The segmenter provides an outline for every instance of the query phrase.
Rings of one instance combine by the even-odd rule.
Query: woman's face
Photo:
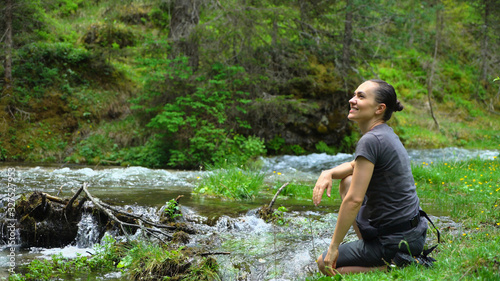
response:
[[[348,115],[348,119],[354,121],[359,122],[368,121],[380,115],[381,108],[380,107],[381,104],[375,101],[375,90],[378,86],[378,84],[370,81],[367,81],[363,83],[355,90],[354,95],[349,101],[350,105],[350,110]]]

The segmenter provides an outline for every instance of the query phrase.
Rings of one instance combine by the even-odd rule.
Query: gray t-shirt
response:
[[[416,188],[413,176],[411,170],[410,160],[407,152],[399,138],[394,132],[391,127],[384,123],[375,127],[361,137],[356,147],[355,158],[362,156],[374,164],[374,171],[366,193],[366,199],[364,211],[361,216],[369,221],[372,226],[377,227],[383,227],[397,224],[409,220],[418,214],[419,206],[419,199],[416,193]]]

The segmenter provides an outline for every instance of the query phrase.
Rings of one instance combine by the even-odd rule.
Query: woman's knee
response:
[[[347,193],[347,192],[349,189],[352,179],[352,175],[349,175],[341,180],[339,186],[339,193],[341,196],[342,199]]]
[[[324,272],[325,271],[324,258],[322,253],[317,259],[316,262],[318,266],[318,269],[322,272]]]

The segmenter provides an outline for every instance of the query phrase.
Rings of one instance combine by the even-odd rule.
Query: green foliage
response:
[[[286,207],[282,206],[278,207],[278,209],[274,210],[273,215],[273,221],[277,222],[275,223],[282,226],[287,224],[286,218],[285,217],[285,213],[289,211],[288,210]]]
[[[355,131],[352,131],[350,135],[348,135],[344,136],[341,142],[339,150],[340,151],[348,153],[354,151],[356,145],[358,140],[359,140],[360,136],[359,132]]]
[[[244,106],[250,101],[245,97],[249,94],[241,90],[249,81],[241,67],[215,64],[209,77],[198,77],[193,81],[193,74],[187,63],[187,58],[181,57],[169,62],[168,68],[160,70],[167,78],[168,84],[159,84],[161,78],[157,76],[152,77],[146,87],[148,91],[142,100],[137,100],[137,109],[143,109],[147,113],[157,112],[148,123],[148,127],[158,130],[163,136],[166,147],[170,154],[169,165],[179,167],[198,167],[202,162],[219,163],[230,157],[241,163],[246,161],[265,152],[263,142],[253,137],[244,137],[234,133],[233,128],[249,128],[249,124],[238,116],[246,112]],[[163,100],[163,106],[148,108],[142,104],[147,104]],[[151,63],[155,66],[159,66],[157,62],[148,59],[145,63]],[[169,84],[171,88],[161,89]]]
[[[116,153],[118,146],[109,141],[109,139],[102,135],[92,135],[87,138],[83,140],[78,144],[77,144],[75,153],[67,158],[66,161],[76,162],[77,163],[82,162],[86,162],[90,164],[99,164],[101,159],[102,158],[106,158],[106,153],[114,150]]]
[[[266,145],[266,146],[270,152],[273,152],[273,154],[277,154],[282,151],[283,147],[284,147],[285,141],[282,137],[278,136],[274,136],[274,138],[267,142]]]
[[[69,93],[72,87],[88,84],[87,80],[78,73],[79,70],[91,71],[93,57],[92,53],[82,48],[74,48],[70,43],[34,43],[25,46],[17,51],[17,56],[20,63],[14,62],[13,75],[17,77],[18,82],[16,86],[18,91],[27,93],[28,97],[18,97],[27,102],[31,93],[39,99],[46,91],[46,87],[57,87],[64,92]]]
[[[128,273],[132,278],[134,280],[138,280],[146,278],[153,280],[159,280],[164,276],[172,276],[172,272],[177,272],[182,273],[180,269],[185,259],[181,252],[182,247],[176,250],[172,250],[170,251],[163,247],[155,244],[141,241],[139,241],[132,244],[126,256],[122,258],[122,259],[117,266],[119,268],[128,268]]]
[[[212,257],[208,257],[203,259],[199,265],[195,267],[191,267],[188,272],[183,278],[183,280],[190,281],[218,281],[222,280],[218,273],[219,266],[216,260]]]
[[[303,183],[295,181],[291,181],[281,192],[280,195],[285,196],[291,198],[302,200],[307,200],[311,198],[312,198],[312,190],[311,185],[307,183]],[[274,190],[276,190],[281,186],[279,182],[274,186]]]
[[[169,2],[165,1],[161,1],[159,5],[157,7],[153,7],[149,13],[148,13],[150,20],[153,25],[154,26],[160,28],[165,28],[169,25],[171,16],[170,13],[171,8],[172,8]]]
[[[80,6],[84,4],[84,0],[54,0],[50,1],[45,1],[47,2],[43,4],[45,4],[47,8],[51,9],[53,13],[57,14],[62,17],[67,17],[76,13],[79,7]]]
[[[318,152],[325,153],[329,155],[334,155],[338,152],[336,148],[334,147],[329,147],[325,142],[321,141],[315,145],[315,147]]]
[[[91,24],[83,38],[83,42],[90,48],[97,48],[101,47],[108,48],[113,48],[113,46],[117,46],[119,48],[130,47],[135,45],[137,41],[137,35],[127,26],[121,23],[107,21],[103,23],[101,22]]]
[[[264,175],[262,172],[242,169],[227,162],[223,167],[217,168],[213,167],[209,167],[210,173],[201,179],[197,187],[194,188],[193,192],[199,194],[224,198],[233,200],[252,199],[256,196],[263,187]]]
[[[499,56],[494,46],[498,46],[496,7],[491,11],[488,25],[484,24],[484,3],[446,1],[438,5],[408,1],[374,3],[356,6],[354,10],[346,9],[345,2],[229,1],[220,5],[199,5],[192,12],[196,23],[178,40],[171,37],[170,29],[179,18],[173,17],[174,1],[135,1],[34,0],[17,2],[12,13],[14,94],[1,99],[4,110],[0,119],[7,122],[0,130],[4,158],[8,160],[61,161],[67,151],[77,151],[67,160],[94,163],[101,161],[157,167],[196,168],[203,163],[219,163],[227,159],[241,164],[260,154],[302,154],[316,151],[334,153],[334,149],[319,143],[315,148],[303,143],[286,146],[288,133],[304,132],[301,126],[321,112],[338,112],[348,103],[344,93],[352,91],[363,78],[381,77],[393,84],[404,104],[413,105],[412,120],[427,119],[427,84],[436,30],[435,13],[439,8],[446,19],[438,52],[432,97],[442,130],[438,135],[424,122],[416,122],[415,128],[396,128],[410,146],[481,145],[482,135],[453,127],[457,120],[464,121],[464,126],[476,127],[482,120],[495,125],[497,120],[488,113],[498,109],[497,87],[498,65],[490,60]],[[115,121],[126,114],[141,118],[140,126],[149,125],[140,136],[129,142],[109,141],[118,145],[92,153],[93,141],[80,143],[83,135],[108,134],[88,125]],[[7,133],[7,126],[23,133],[32,130],[31,123],[42,121],[59,128],[48,140]],[[347,10],[360,20],[352,22],[353,30],[349,61],[343,62],[343,47],[347,38],[338,34],[345,28]],[[352,151],[356,138],[339,136],[340,143],[332,144],[340,151]],[[0,21],[0,34],[6,34],[5,21]],[[187,57],[173,57],[176,49]],[[266,141],[267,152],[260,146],[261,139]],[[55,116],[69,122],[53,122]],[[0,10],[5,11],[5,1],[0,1]],[[134,110],[130,113],[128,101],[132,101]],[[1,56],[9,49],[3,44]],[[487,70],[486,77],[482,77],[482,68]],[[314,144],[322,139],[314,135]],[[30,118],[20,118],[26,111]],[[243,153],[239,146],[248,146]],[[488,49],[482,42],[486,37]],[[417,127],[423,128],[423,137]]]
[[[5,161],[5,160],[7,156],[7,150],[2,146],[2,142],[0,140],[0,161]]]
[[[127,269],[127,275],[134,280],[168,280],[172,277],[178,277],[182,276],[182,280],[220,280],[217,271],[218,265],[216,261],[210,258],[199,261],[188,261],[186,256],[182,252],[184,248],[182,246],[175,249],[169,249],[165,246],[158,245],[153,243],[141,241],[137,241],[132,243],[127,253],[118,264],[117,268]]]
[[[145,241],[130,241],[126,243],[118,243],[113,237],[106,235],[103,239],[103,244],[94,246],[95,253],[90,257],[77,255],[75,259],[66,259],[60,254],[52,255],[51,259],[41,260],[35,259],[27,265],[24,275],[18,274],[9,276],[9,280],[51,280],[55,279],[72,280],[84,275],[88,278],[95,277],[95,273],[106,273],[121,270],[133,280],[167,280],[171,277],[185,276],[185,280],[221,280],[217,273],[218,265],[214,259],[204,258],[189,261],[183,253],[184,247],[177,247],[173,249],[168,249],[168,245],[160,245]]]
[[[123,148],[118,154],[118,159],[122,159],[122,163],[124,164],[136,166],[152,167],[156,168],[163,167],[165,162],[168,161],[165,154],[167,153],[162,150],[163,147],[162,142],[159,141],[157,137],[153,136],[142,146],[138,146]]]
[[[78,274],[94,272],[104,272],[114,270],[114,263],[119,261],[121,250],[117,247],[115,239],[110,236],[105,236],[102,245],[96,244],[94,247],[95,254],[90,257],[78,255],[73,259],[64,258],[61,253],[57,254],[51,256],[51,259],[41,260],[35,259],[26,266],[26,274],[23,276],[17,276],[14,278],[8,280],[53,280],[54,278],[69,279],[75,278]]]
[[[166,202],[165,209],[165,215],[166,215],[168,219],[173,220],[178,217],[182,216],[182,213],[181,215],[179,205],[178,203],[175,199],[171,199],[171,200]]]
[[[213,163],[218,166],[223,165],[227,162],[232,163],[237,166],[244,166],[251,165],[253,161],[257,156],[266,155],[266,150],[263,142],[261,139],[252,136],[246,137],[240,135],[236,135],[231,139],[227,139],[214,154],[212,158]]]
[[[283,152],[284,150],[285,154],[302,155],[306,153],[306,150],[299,145],[297,144],[293,144],[295,145],[289,145],[284,147]]]

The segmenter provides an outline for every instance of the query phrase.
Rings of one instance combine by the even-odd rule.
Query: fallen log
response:
[[[124,227],[125,226],[136,228],[140,228],[158,238],[163,241],[160,237],[155,234],[160,234],[172,240],[172,236],[160,230],[143,226],[141,222],[145,220],[144,219],[133,216],[141,221],[137,224],[124,222],[120,220],[113,214],[109,208],[105,208],[102,203],[98,198],[94,198],[90,193],[87,188],[87,184],[85,182],[82,187],[83,190],[87,196],[97,208],[106,214],[108,218],[114,221],[120,225],[120,227],[125,235],[129,234]],[[119,212],[123,214],[129,215],[128,213]],[[168,226],[162,226],[165,228],[171,228]],[[160,225],[155,223],[153,224]]]
[[[19,241],[23,247],[63,247],[74,242],[78,232],[78,225],[84,212],[91,214],[98,223],[99,240],[107,230],[116,227],[123,235],[129,235],[134,231],[141,229],[146,237],[154,237],[163,242],[172,240],[173,233],[180,230],[195,233],[193,229],[183,224],[166,224],[152,220],[144,216],[129,213],[103,202],[98,198],[92,195],[88,188],[88,183],[83,183],[81,187],[68,199],[37,191],[19,197],[15,205],[15,219],[8,218],[0,213],[0,230],[7,234],[7,227],[13,227],[14,220],[15,228],[19,230]],[[0,239],[6,243],[7,236]],[[175,199],[178,203],[181,196]]]

